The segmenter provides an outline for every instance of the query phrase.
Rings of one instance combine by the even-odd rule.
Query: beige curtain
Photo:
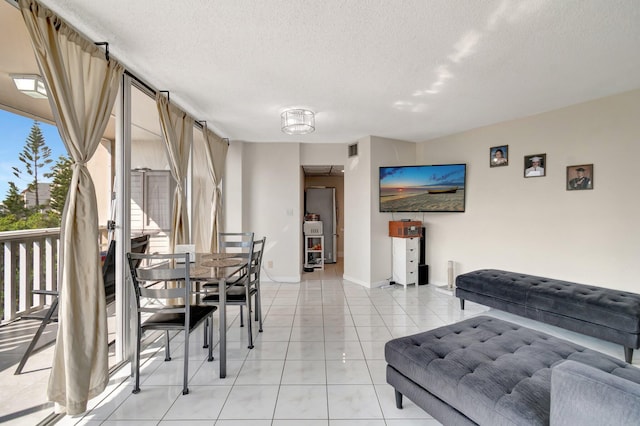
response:
[[[221,191],[222,179],[224,175],[226,158],[228,147],[227,141],[222,139],[213,132],[209,130],[205,124],[203,131],[205,142],[205,149],[207,160],[209,175],[213,183],[214,191],[211,209],[211,229],[210,248],[212,252],[216,252],[218,247],[217,234],[221,226],[222,206],[222,193]]]
[[[211,212],[211,208],[215,192],[215,188],[210,177],[207,155],[208,145],[204,136],[204,132],[200,129],[194,126],[194,136],[191,160],[191,207],[191,243],[194,244],[197,252],[209,252],[211,249],[211,231],[212,227]]]
[[[176,182],[176,188],[174,194],[172,220],[172,230],[170,238],[170,248],[173,253],[176,244],[189,243],[190,238],[189,231],[188,213],[186,199],[186,178],[188,170],[190,149],[192,145],[194,120],[177,107],[169,103],[167,98],[158,91],[156,99],[160,122],[171,172]]]
[[[86,164],[98,147],[114,104],[124,67],[112,60],[107,61],[103,52],[91,42],[79,35],[50,11],[33,0],[19,0],[19,5],[32,41],[38,65],[47,83],[49,100],[55,117],[57,126],[69,154],[73,160],[73,174],[62,218],[61,233],[59,325],[52,368],[48,386],[48,399],[65,407],[68,414],[79,414],[86,410],[87,401],[104,390],[108,382],[108,351],[105,298],[99,257],[97,204],[94,186]]]

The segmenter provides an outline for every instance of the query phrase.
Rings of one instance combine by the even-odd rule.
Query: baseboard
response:
[[[301,275],[293,276],[273,276],[263,273],[260,277],[262,281],[267,282],[272,282],[293,283],[300,283],[301,281]]]
[[[391,283],[390,282],[389,280],[382,280],[384,281],[379,281],[371,284],[371,288],[378,288],[383,286],[387,286]]]
[[[372,288],[376,285],[371,283],[365,282],[360,280],[349,276],[345,274],[343,274],[343,279],[362,286],[368,288]]]
[[[453,288],[449,288],[448,285],[445,284],[445,285],[436,286],[434,287],[437,292],[449,295],[450,296],[454,296],[455,291],[455,287]]]

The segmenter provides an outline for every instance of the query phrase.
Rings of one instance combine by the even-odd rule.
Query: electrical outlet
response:
[[[273,261],[271,260],[270,259],[267,263],[267,267],[270,269],[274,268],[273,267]]]

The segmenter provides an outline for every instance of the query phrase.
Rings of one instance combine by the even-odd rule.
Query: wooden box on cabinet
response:
[[[422,229],[422,222],[418,221],[389,221],[389,237],[404,238],[420,237]]]

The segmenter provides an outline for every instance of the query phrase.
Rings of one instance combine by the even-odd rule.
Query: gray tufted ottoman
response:
[[[571,360],[594,367],[611,375],[622,377],[640,384],[640,369],[606,355],[528,328],[486,316],[479,316],[461,322],[422,333],[388,341],[385,347],[385,358],[387,362],[387,382],[395,388],[397,407],[401,408],[403,394],[445,425],[471,424],[494,425],[545,425],[550,423],[550,395],[552,367],[566,360]]]
[[[468,300],[577,332],[624,345],[626,362],[632,363],[633,349],[640,348],[640,294],[513,272],[491,269],[483,269],[459,275],[456,279],[456,295],[460,300],[461,308],[464,309],[464,301]]]

